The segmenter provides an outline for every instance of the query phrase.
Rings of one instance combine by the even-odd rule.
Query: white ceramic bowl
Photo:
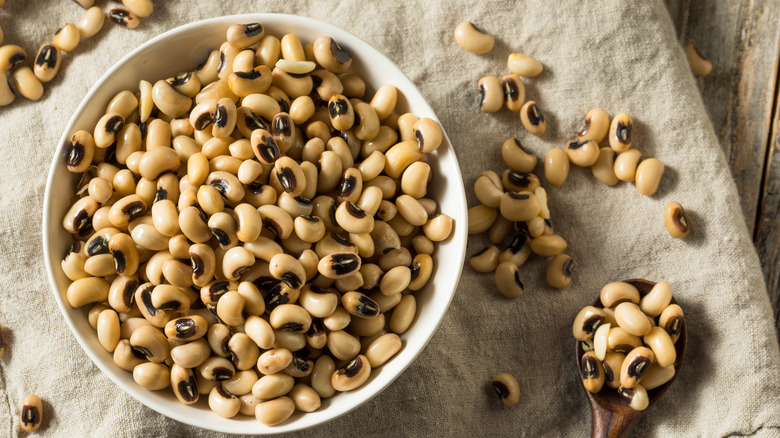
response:
[[[330,420],[345,414],[375,396],[401,374],[421,351],[436,330],[454,294],[465,257],[467,230],[466,200],[460,170],[450,142],[445,136],[442,146],[427,158],[435,176],[429,187],[429,195],[440,203],[441,211],[451,216],[455,224],[452,236],[440,244],[434,256],[435,269],[433,278],[423,290],[416,292],[418,307],[416,318],[411,328],[402,336],[403,348],[392,360],[372,372],[369,381],[358,389],[323,400],[322,407],[316,412],[304,414],[298,413],[279,426],[267,427],[250,417],[239,416],[232,419],[224,419],[212,413],[207,404],[207,396],[202,396],[197,405],[187,406],[177,401],[170,390],[149,391],[137,385],[129,372],[122,370],[113,363],[112,356],[102,348],[86,317],[90,305],[77,309],[71,308],[64,296],[69,282],[61,270],[61,260],[71,243],[71,237],[62,229],[61,221],[70,204],[77,178],[66,170],[64,163],[64,147],[73,133],[80,129],[92,130],[109,100],[118,92],[125,89],[136,90],[141,78],[152,82],[192,69],[224,41],[227,27],[236,23],[259,22],[265,26],[266,32],[279,36],[290,32],[295,33],[306,43],[322,35],[330,35],[353,55],[352,71],[362,76],[370,88],[367,95],[384,83],[393,84],[399,91],[398,111],[438,119],[416,87],[391,61],[365,42],[343,30],[328,24],[304,17],[274,14],[249,14],[216,18],[186,25],[160,35],[134,50],[103,75],[83,100],[64,130],[49,171],[43,211],[43,248],[49,277],[55,297],[66,322],[86,353],[99,368],[121,388],[142,403],[164,415],[184,423],[220,432],[250,434],[276,433],[304,429]]]

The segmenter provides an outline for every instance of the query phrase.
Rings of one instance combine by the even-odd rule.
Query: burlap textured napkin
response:
[[[673,387],[637,427],[635,436],[778,436],[780,432],[780,358],[758,260],[744,226],[734,186],[662,1],[485,1],[457,4],[444,0],[417,2],[299,2],[225,0],[218,2],[157,1],[155,13],[133,32],[109,25],[63,60],[62,70],[39,103],[22,100],[0,110],[0,319],[6,333],[6,355],[0,362],[0,435],[19,436],[18,417],[23,396],[34,392],[44,399],[45,418],[42,436],[213,436],[166,418],[136,402],[105,378],[83,353],[61,317],[47,282],[42,258],[40,222],[46,171],[61,131],[88,88],[125,53],[163,31],[199,19],[242,12],[280,12],[300,14],[333,23],[363,38],[397,63],[413,79],[437,112],[457,152],[467,189],[483,169],[503,170],[498,147],[506,137],[516,136],[540,157],[573,136],[588,109],[599,106],[612,115],[626,111],[635,118],[635,147],[668,165],[662,186],[654,197],[640,196],[631,183],[611,188],[599,184],[587,170],[574,168],[564,186],[548,190],[556,231],[566,238],[577,269],[570,289],[554,291],[544,281],[545,261],[535,258],[521,268],[527,294],[510,302],[496,293],[491,277],[465,269],[455,299],[431,343],[407,371],[382,394],[350,414],[300,436],[583,436],[589,434],[590,416],[572,355],[571,321],[579,308],[591,302],[605,282],[636,277],[670,281],[687,315],[689,347],[682,373]],[[543,75],[526,81],[527,97],[538,102],[548,118],[548,132],[539,139],[525,133],[515,113],[479,114],[476,83],[483,74],[505,74],[507,54],[514,51],[534,55],[546,66]],[[0,12],[6,42],[20,44],[32,53],[63,23],[77,21],[83,11],[74,2],[8,0]],[[496,48],[481,57],[460,50],[452,40],[452,29],[462,20],[472,20],[497,37]],[[498,372],[513,372],[522,386],[522,401],[514,408],[503,408],[490,393],[487,381]],[[694,232],[684,240],[669,239],[662,224],[663,206],[674,199],[689,210]],[[470,255],[485,243],[472,238]]]

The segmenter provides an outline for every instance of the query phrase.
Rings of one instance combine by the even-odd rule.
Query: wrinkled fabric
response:
[[[200,19],[246,12],[279,12],[303,15],[332,23],[360,37],[390,58],[415,82],[438,115],[458,156],[471,206],[477,202],[470,187],[482,170],[504,171],[499,145],[513,135],[541,159],[550,147],[559,147],[574,136],[589,108],[602,108],[611,115],[626,111],[634,117],[634,148],[667,164],[660,191],[650,198],[638,194],[633,184],[601,185],[587,169],[573,167],[564,186],[548,189],[555,231],[567,239],[576,270],[570,288],[558,292],[545,284],[546,258],[534,257],[520,268],[526,294],[510,301],[497,294],[492,277],[465,267],[455,298],[430,344],[406,371],[384,392],[346,416],[299,434],[306,436],[586,436],[590,429],[590,409],[578,377],[571,328],[573,317],[610,281],[631,278],[669,281],[687,317],[689,339],[684,368],[673,386],[637,426],[635,436],[777,436],[780,432],[780,357],[759,262],[743,222],[737,192],[662,1],[555,1],[405,2],[328,1],[324,2],[226,0],[218,2],[157,1],[154,13],[133,31],[106,22],[102,31],[63,57],[61,70],[38,103],[20,98],[0,111],[0,185],[0,323],[5,330],[6,354],[0,361],[0,436],[24,435],[18,422],[23,397],[34,392],[44,400],[43,436],[215,436],[166,418],[125,394],[93,365],[68,329],[56,305],[44,268],[40,226],[46,174],[59,136],[83,96],[106,70],[132,49],[164,31]],[[536,100],[547,119],[547,133],[537,138],[524,131],[516,113],[480,114],[476,81],[485,74],[507,74],[506,56],[513,51],[533,55],[545,65],[542,75],[526,80],[526,98]],[[31,56],[64,22],[77,22],[83,11],[75,2],[11,1],[0,9],[5,42],[21,44]],[[484,56],[463,51],[453,42],[452,29],[466,19],[496,36],[496,47]],[[670,239],[663,226],[663,208],[670,200],[683,203],[694,230],[686,239]],[[516,407],[503,407],[491,392],[488,380],[500,371],[514,374],[520,383],[522,399]],[[487,239],[471,237],[468,256],[483,248]]]

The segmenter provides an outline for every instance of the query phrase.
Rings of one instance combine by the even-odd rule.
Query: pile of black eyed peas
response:
[[[66,298],[72,307],[92,306],[87,315],[100,343],[140,386],[156,391],[170,387],[180,402],[191,405],[207,394],[209,407],[219,416],[252,415],[267,426],[284,422],[294,411],[311,412],[320,408],[321,399],[362,386],[372,372],[399,352],[417,311],[416,293],[432,278],[434,245],[450,236],[454,220],[438,211],[437,201],[426,197],[432,169],[425,159],[443,140],[442,130],[435,120],[396,113],[397,88],[383,84],[369,100],[363,78],[349,72],[353,57],[328,35],[305,44],[295,35],[272,36],[258,23],[229,26],[226,42],[195,69],[155,83],[141,81],[137,92],[126,90],[114,96],[92,132],[76,131],[66,149],[67,169],[82,176],[73,205],[63,218],[63,227],[76,241],[61,266],[71,281]]]
[[[638,411],[646,409],[649,403],[647,391],[657,388],[671,380],[675,374],[674,364],[677,358],[675,344],[679,338],[684,322],[683,311],[679,305],[672,303],[672,289],[668,282],[663,281],[656,284],[645,296],[641,297],[636,287],[626,282],[611,282],[602,288],[600,297],[603,308],[588,306],[582,309],[575,318],[572,329],[574,337],[581,342],[584,353],[581,358],[581,376],[584,387],[593,394],[599,392],[605,385],[618,391],[621,397],[625,398],[630,407]]]
[[[94,6],[95,0],[74,0],[86,10],[77,24],[67,23],[56,31],[52,37],[52,41],[44,44],[40,47],[32,63],[32,68],[25,64],[28,55],[21,46],[12,44],[3,45],[3,31],[0,27],[0,71],[6,78],[0,78],[0,107],[10,105],[15,99],[17,94],[34,101],[40,100],[44,92],[44,84],[54,79],[62,64],[63,52],[68,53],[76,49],[81,39],[93,37],[102,29],[107,14],[110,22],[131,29],[140,25],[140,19],[149,16],[153,11],[153,0],[121,0],[125,7],[113,8],[105,14],[99,7]],[[0,0],[1,7],[6,0]]]

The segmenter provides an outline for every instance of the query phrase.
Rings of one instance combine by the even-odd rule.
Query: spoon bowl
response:
[[[648,391],[649,404],[646,410],[638,411],[631,408],[628,402],[619,395],[617,391],[611,388],[596,393],[592,393],[583,387],[591,404],[592,418],[592,438],[611,438],[626,437],[651,406],[659,400],[672,384],[680,372],[686,350],[687,338],[687,327],[683,319],[683,321],[679,337],[675,344],[676,354],[676,359],[674,363],[675,374],[670,381],[658,387]],[[624,280],[638,289],[641,298],[645,295],[655,286],[654,282],[642,279]],[[577,340],[575,349],[577,365],[581,375],[581,358],[584,353],[581,342]],[[600,298],[597,298],[592,305],[599,308],[603,307]],[[672,297],[671,304],[677,304],[676,300]]]

